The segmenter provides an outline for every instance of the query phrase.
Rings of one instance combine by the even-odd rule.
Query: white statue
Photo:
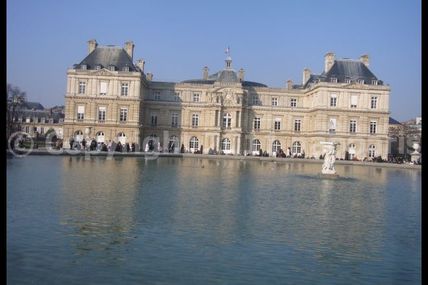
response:
[[[321,142],[321,144],[325,145],[326,153],[325,151],[324,162],[322,166],[322,174],[336,174],[336,171],[334,165],[336,158],[336,147],[339,143],[327,142]]]

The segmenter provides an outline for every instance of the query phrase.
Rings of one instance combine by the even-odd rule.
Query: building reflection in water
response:
[[[96,251],[105,251],[107,257],[109,250],[113,250],[118,246],[128,243],[132,238],[131,231],[135,225],[135,204],[138,187],[138,181],[139,173],[136,160],[131,158],[114,158],[110,160],[100,157],[91,157],[89,161],[81,157],[66,157],[63,162],[61,215],[60,213],[61,223],[68,231],[77,255],[82,255]],[[116,251],[115,258],[118,254]]]

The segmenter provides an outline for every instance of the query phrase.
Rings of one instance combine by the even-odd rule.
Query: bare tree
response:
[[[21,91],[19,87],[11,85],[12,84],[7,84],[7,123],[6,128],[7,126],[6,134],[8,139],[12,133],[19,130],[19,124],[17,120],[17,117],[21,108],[26,101],[26,92]]]

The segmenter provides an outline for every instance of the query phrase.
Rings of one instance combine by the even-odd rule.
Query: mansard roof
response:
[[[389,124],[400,124],[401,126],[401,123],[391,117],[389,117]]]
[[[44,109],[43,105],[38,102],[31,102],[28,101],[24,102],[21,108],[23,109],[32,110],[44,110]]]
[[[96,66],[99,65],[103,68],[109,68],[109,66],[114,66],[116,70],[123,70],[124,67],[129,67],[129,71],[137,71],[137,69],[133,63],[131,58],[128,54],[122,47],[112,46],[97,46],[90,54],[77,65],[75,65],[75,68],[81,68],[82,65],[86,65],[86,69],[90,70],[96,69]]]
[[[235,83],[239,83],[240,81],[237,74],[236,73],[233,69],[225,69],[208,76],[208,79],[195,79],[185,80],[181,82],[183,83],[204,84],[208,84],[212,85],[216,82]],[[267,85],[261,83],[250,81],[243,81],[241,86],[248,87],[267,87]]]
[[[377,81],[376,85],[383,85],[383,82],[376,77],[363,62],[355,60],[345,59],[335,60],[334,63],[328,71],[326,72],[323,71],[320,75],[311,75],[309,79],[304,85],[305,89],[309,84],[317,82],[332,82],[335,78],[337,83],[346,83],[348,79],[352,82],[355,82],[359,80],[364,80],[364,84],[368,84],[369,85],[373,84],[373,80]]]

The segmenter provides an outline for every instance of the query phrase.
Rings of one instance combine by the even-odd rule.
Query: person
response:
[[[81,143],[84,151],[85,149],[86,151],[86,140],[85,141],[84,137]]]
[[[132,143],[131,146],[131,151],[134,152],[135,152],[136,145],[134,144],[136,143]]]
[[[70,137],[69,143],[70,145],[70,149],[73,149],[74,141],[73,137]]]
[[[107,150],[110,151],[112,150],[112,142],[110,139],[107,146]]]

